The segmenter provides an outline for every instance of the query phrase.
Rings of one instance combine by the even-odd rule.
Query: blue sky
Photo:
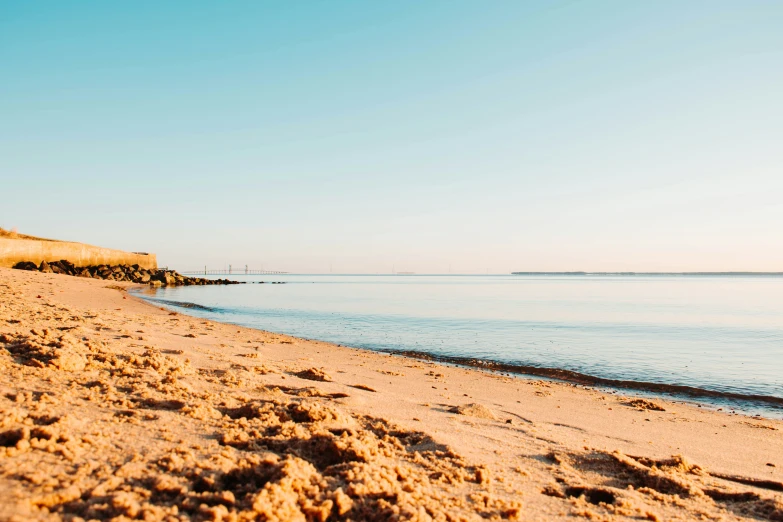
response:
[[[504,272],[515,270],[783,270],[783,3],[776,1],[537,2],[452,0],[379,2],[3,2],[0,10],[0,226],[32,234],[157,253],[161,263],[181,269],[230,264],[302,272],[382,272]]]

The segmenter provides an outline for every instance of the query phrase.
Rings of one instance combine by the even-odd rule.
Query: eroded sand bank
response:
[[[720,413],[662,400],[637,400],[566,384],[514,378],[378,354],[197,319],[157,308],[130,296],[115,283],[0,268],[0,519],[119,519],[296,520],[446,520],[499,519],[548,520],[579,517],[601,520],[783,519],[783,422]]]

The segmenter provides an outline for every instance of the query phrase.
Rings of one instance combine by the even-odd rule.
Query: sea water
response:
[[[378,351],[428,354],[450,360],[474,359],[506,363],[524,373],[536,373],[535,368],[563,369],[578,376],[593,376],[633,388],[635,383],[657,384],[707,392],[709,402],[783,418],[783,276],[642,276],[620,275],[495,276],[355,275],[283,275],[247,276],[239,274],[229,277],[249,284],[225,286],[198,286],[163,288],[142,293],[143,297],[193,315],[280,333]]]

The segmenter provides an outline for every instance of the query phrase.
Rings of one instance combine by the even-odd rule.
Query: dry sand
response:
[[[594,520],[783,520],[783,422],[710,411],[682,403],[625,397],[567,384],[518,378],[390,356],[197,319],[154,307],[125,293],[123,284],[0,268],[0,520],[142,519],[147,520],[466,520],[489,519],[548,520],[583,517]]]

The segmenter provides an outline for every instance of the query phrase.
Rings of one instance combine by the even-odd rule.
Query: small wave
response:
[[[480,368],[495,371],[501,371],[518,374],[539,376],[584,385],[637,390],[658,393],[686,395],[696,398],[726,399],[758,402],[783,407],[783,397],[718,391],[684,385],[669,384],[640,381],[611,379],[598,377],[570,370],[516,364],[466,357],[442,355],[434,355],[429,353],[409,350],[382,350],[388,353],[424,360]]]

